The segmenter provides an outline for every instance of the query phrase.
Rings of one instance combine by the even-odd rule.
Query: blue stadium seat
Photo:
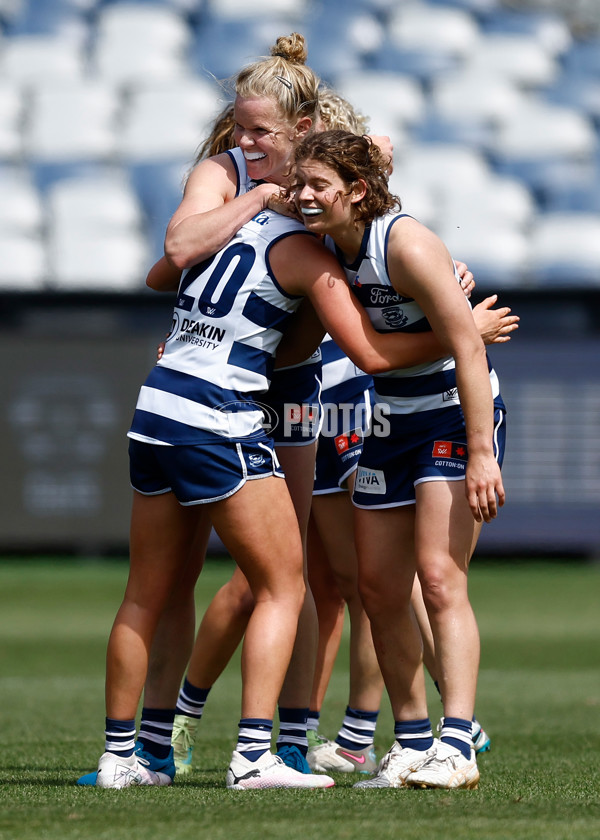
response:
[[[70,161],[39,161],[29,158],[29,167],[33,181],[39,191],[43,196],[58,181],[73,177],[87,176],[103,172],[105,168],[103,164],[94,159]]]
[[[386,38],[380,49],[369,59],[369,67],[376,70],[396,72],[403,75],[411,75],[428,86],[436,78],[453,71],[459,66],[458,58],[441,53],[401,48],[390,42],[389,38]]]
[[[387,41],[374,59],[376,69],[394,69],[399,72],[414,75],[428,84],[435,76],[456,68],[471,51],[479,39],[479,29],[472,15],[463,10],[446,6],[431,6],[424,4],[397,4],[386,26]]]
[[[516,34],[528,36],[533,40],[540,44],[553,55],[561,55],[567,52],[573,41],[570,31],[564,19],[560,15],[546,11],[530,10],[525,9],[515,10],[498,7],[495,11],[485,16],[481,23],[482,33],[487,34],[493,33],[500,34]]]
[[[306,38],[308,49],[308,62],[327,83],[335,87],[340,84],[347,73],[355,73],[369,65],[373,57],[381,51],[384,38],[384,30],[376,16],[355,3],[342,13],[332,13],[328,6],[316,13],[308,15],[302,31]]]
[[[196,27],[192,43],[189,50],[189,63],[192,71],[204,77],[209,73],[220,80],[228,79],[239,71],[241,67],[263,56],[269,55],[269,49],[277,37],[290,31],[288,23],[283,24],[277,20],[251,22],[239,20],[201,19]]]
[[[550,285],[563,288],[570,286],[576,287],[589,286],[600,288],[600,214],[572,213],[552,213],[539,215],[530,234],[530,257],[529,262],[530,276],[533,282],[545,286]]]
[[[166,160],[161,162],[143,163],[132,163],[128,167],[132,185],[142,206],[146,219],[149,244],[149,266],[164,254],[164,240],[167,224],[181,200],[183,188],[183,180],[189,165],[189,160]]]
[[[574,41],[571,47],[564,57],[564,72],[567,74],[575,74],[581,77],[595,77],[596,79],[600,77],[600,37],[583,40],[578,40]]]
[[[485,20],[486,16],[498,10],[500,0],[428,0],[428,4],[432,6],[438,6],[449,7],[470,12],[473,15],[479,20]]]
[[[79,38],[85,38],[89,27],[89,20],[85,8],[71,0],[28,0],[16,6],[16,13],[9,18],[6,27],[6,34],[10,37],[20,35],[56,35],[73,36]],[[95,0],[91,0],[90,7],[94,5]]]
[[[600,75],[589,75],[571,71],[564,71],[553,84],[540,91],[540,95],[548,102],[577,109],[594,120],[597,126],[600,126]]]
[[[459,112],[455,117],[442,116],[429,109],[424,120],[413,129],[413,138],[420,143],[438,143],[463,144],[472,148],[489,148],[493,135],[493,128],[488,121],[471,117],[465,120]]]

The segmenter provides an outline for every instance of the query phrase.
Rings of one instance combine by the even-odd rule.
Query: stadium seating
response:
[[[55,289],[136,290],[142,288],[149,261],[149,248],[142,229],[142,209],[125,175],[120,171],[105,170],[87,177],[61,179],[49,187],[47,195],[49,254],[49,284]]]
[[[174,8],[152,4],[132,3],[114,3],[100,8],[94,33],[91,60],[94,71],[103,79],[125,85],[140,82],[160,81],[180,77],[186,74],[186,52],[191,39],[191,32],[184,18]]]
[[[0,167],[0,258],[0,290],[39,290],[43,288],[47,273],[47,264],[45,248],[42,232],[44,221],[44,209],[40,194],[27,172],[17,166]]]
[[[15,219],[0,198],[0,240],[13,268],[0,268],[0,282],[38,288],[46,282],[66,288],[88,288],[103,281],[89,276],[95,244],[82,233],[79,247],[63,220],[53,219],[62,185],[79,178],[81,190],[99,173],[116,172],[138,214],[127,250],[123,229],[109,233],[120,268],[105,266],[107,284],[130,291],[143,286],[145,266],[161,253],[165,226],[180,198],[183,177],[199,144],[230,91],[221,83],[248,61],[265,54],[278,35],[296,30],[306,34],[311,66],[368,117],[372,132],[390,134],[396,152],[391,184],[407,209],[443,236],[452,249],[478,269],[480,285],[512,282],[520,274],[531,285],[600,284],[595,239],[600,221],[600,22],[594,18],[593,4],[517,4],[493,0],[254,0],[17,0],[0,0],[0,188],[10,180]],[[29,211],[32,225],[18,226]],[[567,248],[566,232],[578,248]]]
[[[600,215],[580,213],[551,213],[537,216],[531,235],[531,245],[529,257],[529,271],[534,285],[544,285],[563,286],[568,283],[574,286],[598,285],[600,276]]]
[[[18,85],[8,80],[1,80],[0,85],[0,161],[10,161],[19,159],[22,151],[21,123],[24,112],[23,99]]]
[[[20,292],[35,291],[40,291],[46,288],[45,283],[47,275],[47,250],[41,238],[34,238],[17,233],[6,234],[0,231],[0,252],[2,256],[0,263],[0,291]]]
[[[414,79],[396,74],[371,70],[363,70],[343,74],[335,88],[351,102],[358,112],[367,117],[370,129],[374,134],[387,134],[394,138],[397,147],[404,145],[402,141],[406,131],[419,124],[423,118],[425,109],[425,99],[420,86]]]
[[[163,80],[153,85],[139,84],[132,89],[128,98],[128,106],[123,116],[117,134],[117,143],[120,157],[127,162],[143,162],[179,158],[193,159],[193,154],[200,141],[208,133],[213,120],[222,108],[221,92],[217,85],[196,76],[187,75],[177,80]]]
[[[120,105],[120,100],[116,90],[97,78],[74,80],[62,80],[55,84],[39,81],[31,85],[27,123],[23,130],[23,141],[26,154],[33,162],[72,162],[76,160],[109,160],[116,151],[116,128]]]

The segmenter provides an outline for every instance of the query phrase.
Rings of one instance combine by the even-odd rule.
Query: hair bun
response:
[[[276,44],[271,47],[270,53],[272,57],[280,57],[285,60],[297,64],[305,64],[308,56],[305,39],[300,33],[292,33],[288,36],[282,36],[278,38]]]

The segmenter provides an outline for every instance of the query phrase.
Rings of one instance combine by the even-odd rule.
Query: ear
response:
[[[362,179],[359,179],[352,185],[350,199],[351,203],[357,203],[362,200],[365,196],[367,192],[367,185],[366,181]]]
[[[309,117],[303,117],[296,123],[295,130],[295,139],[299,141],[305,137],[308,133],[312,126],[312,119]]]

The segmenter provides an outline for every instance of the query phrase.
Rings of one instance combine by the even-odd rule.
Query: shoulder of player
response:
[[[298,294],[305,294],[310,284],[325,272],[340,273],[341,269],[335,256],[325,247],[320,239],[307,231],[301,229],[290,231],[289,235],[284,235],[275,241],[269,250],[269,259],[271,267],[279,283]]]
[[[194,166],[188,177],[185,188],[185,195],[188,196],[199,190],[210,189],[229,194],[235,195],[237,187],[237,171],[234,163],[229,154],[223,153],[201,161]]]
[[[435,259],[442,256],[446,259],[447,249],[441,239],[431,230],[417,220],[408,216],[404,216],[397,219],[391,227],[387,241],[387,256],[388,265],[395,265],[401,268],[410,268]]]

